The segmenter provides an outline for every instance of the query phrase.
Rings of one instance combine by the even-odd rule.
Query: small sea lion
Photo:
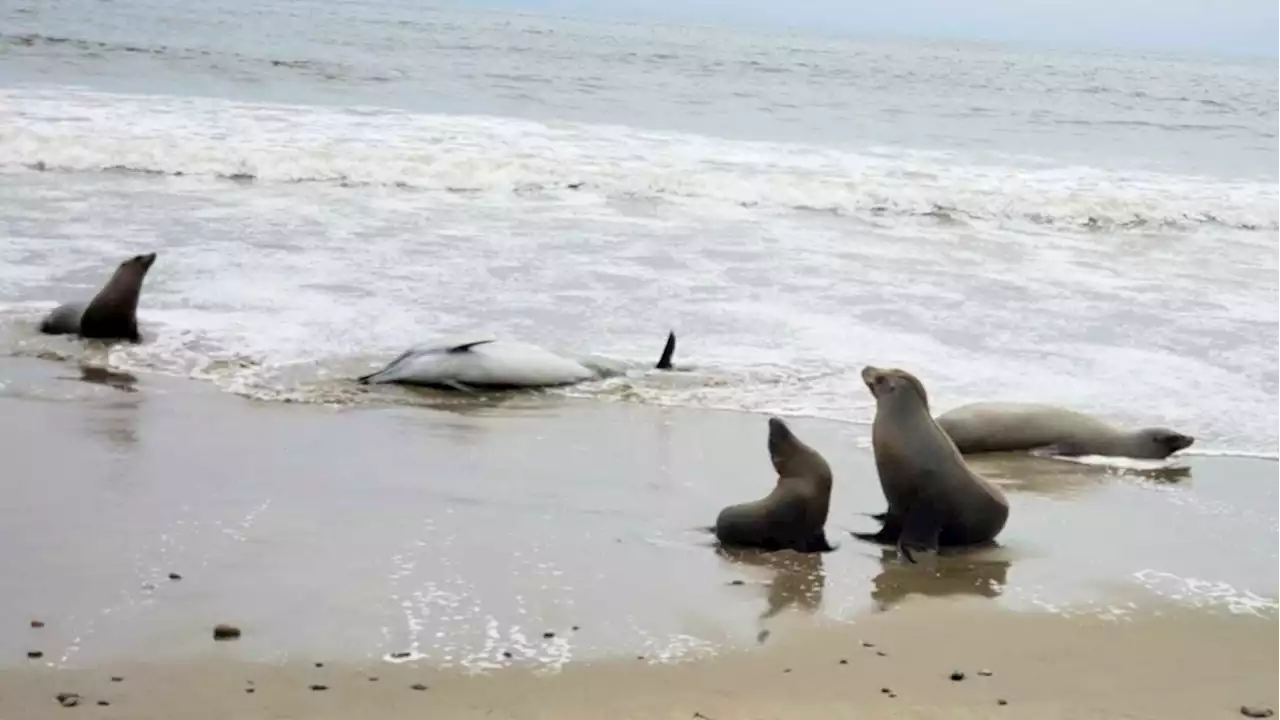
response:
[[[107,340],[125,340],[135,343],[142,341],[137,326],[137,307],[143,283],[157,256],[155,252],[134,256],[120,263],[108,281],[89,302],[67,302],[53,309],[41,320],[39,331],[46,334],[76,334],[83,338]]]
[[[963,454],[990,452],[1034,450],[1039,454],[1069,456],[1092,455],[1146,459],[1163,459],[1192,445],[1195,438],[1164,427],[1146,427],[1133,430],[1122,430],[1094,417],[1072,410],[1043,404],[980,402],[957,407],[939,416],[937,421]]]
[[[828,515],[832,483],[832,472],[827,462],[819,453],[798,439],[783,420],[775,417],[769,419],[768,449],[772,463],[778,475],[775,486],[767,496],[759,500],[726,507],[718,514],[713,533],[724,546],[753,547],[771,551],[789,549],[801,552],[824,552],[832,549],[825,536],[824,528]]]
[[[880,481],[889,509],[876,517],[885,524],[877,534],[853,533],[858,538],[896,545],[904,558],[913,563],[912,549],[936,550],[941,546],[970,546],[991,541],[1002,531],[1009,516],[1009,504],[1000,489],[968,468],[956,446],[930,414],[926,389],[914,375],[902,369],[866,366],[860,374],[878,404],[872,430],[873,451]]]
[[[378,371],[356,378],[360,384],[378,384],[389,383],[420,386],[441,390],[475,391],[479,389],[500,390],[562,386],[602,377],[602,371],[528,343],[487,337],[472,337],[464,340],[426,343],[410,348]],[[655,369],[670,371],[676,344],[675,332],[670,332]]]

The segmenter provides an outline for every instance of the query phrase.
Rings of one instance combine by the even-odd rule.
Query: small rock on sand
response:
[[[427,685],[420,683],[416,683],[410,686],[412,690],[419,691],[424,691],[428,689]]]
[[[58,703],[64,707],[73,707],[79,705],[81,698],[77,693],[59,693],[56,697]]]
[[[877,650],[876,655],[880,657],[886,657],[887,655],[888,654],[883,651],[878,651]]]
[[[845,659],[839,659],[839,664],[843,665],[847,665],[849,660]]]
[[[1249,706],[1245,705],[1240,707],[1240,714],[1247,717],[1254,718],[1269,718],[1274,716],[1274,711],[1270,708],[1258,706]]]
[[[244,689],[245,694],[251,694],[255,693],[255,688],[251,687],[249,687]]]
[[[105,707],[110,705],[109,701],[103,700],[99,700],[96,705]]]
[[[175,572],[171,572],[168,574],[168,578],[175,581],[183,579],[181,575]]]
[[[38,659],[43,657],[43,652],[37,650],[27,651],[27,657],[30,659]]]
[[[215,640],[225,640],[236,639],[241,636],[241,630],[235,626],[227,624],[217,624],[213,630],[213,636]]]
[[[988,669],[982,669],[978,671],[978,675],[986,677],[990,677],[994,674]]]
[[[324,691],[328,689],[328,686],[321,684],[313,684],[309,686],[312,691]]]
[[[1008,704],[1007,700],[1003,699],[997,699],[997,704],[1001,706],[1004,706]]]
[[[862,641],[861,644],[864,647],[868,648],[875,647],[875,644],[871,642],[867,641]]]
[[[551,631],[547,631],[543,633],[543,638],[546,639],[550,639],[555,637],[555,633]]]
[[[394,659],[401,659],[410,657],[412,653],[408,651],[398,651],[390,653],[390,657]]]
[[[324,667],[324,663],[322,662],[315,662],[314,665],[317,668],[322,668]]]
[[[961,681],[965,679],[965,673],[959,670],[951,672],[950,679],[953,681]]]
[[[40,620],[31,620],[29,625],[33,628],[41,628],[45,627],[45,622]]]
[[[892,693],[891,689],[887,687],[883,687],[882,689],[881,687],[881,693],[885,694],[887,695]]]
[[[121,682],[125,679],[121,676],[112,676],[111,678],[110,676],[110,681],[116,683]]]

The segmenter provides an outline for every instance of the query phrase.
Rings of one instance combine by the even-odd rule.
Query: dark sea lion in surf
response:
[[[775,486],[767,496],[761,499],[724,508],[718,515],[713,531],[721,545],[732,547],[750,547],[771,551],[789,549],[801,552],[824,552],[832,549],[825,536],[824,527],[828,516],[833,472],[819,453],[798,439],[782,419],[769,418],[768,447],[772,463],[778,475]]]
[[[1039,454],[1067,456],[1092,455],[1146,459],[1163,459],[1192,445],[1195,438],[1164,427],[1147,427],[1130,430],[1123,430],[1086,414],[1064,408],[1041,404],[981,402],[957,407],[939,416],[936,421],[951,438],[962,454],[1009,451],[1035,451]]]
[[[143,283],[157,256],[155,252],[134,256],[120,263],[108,281],[89,302],[66,302],[51,311],[41,320],[39,331],[46,334],[75,334],[83,338],[106,340],[125,340],[135,343],[142,341],[137,326],[136,312]]]
[[[901,369],[867,366],[861,371],[862,378],[876,400],[877,406],[872,435],[876,467],[889,510],[874,517],[883,522],[883,528],[875,534],[853,533],[855,537],[884,544],[895,544],[904,558],[913,563],[912,549],[936,550],[941,546],[971,546],[991,541],[1004,529],[1010,509],[1004,494],[989,481],[970,470],[954,443],[930,415],[926,390],[915,376]]]

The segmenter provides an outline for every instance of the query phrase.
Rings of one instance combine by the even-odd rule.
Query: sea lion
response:
[[[906,370],[865,366],[860,375],[877,402],[872,434],[873,448],[880,483],[888,504],[888,511],[875,517],[885,524],[877,534],[853,533],[855,537],[896,545],[904,558],[915,564],[911,549],[936,550],[941,546],[964,546],[990,542],[1002,531],[1009,516],[1009,504],[1000,489],[968,468],[954,443],[930,415],[927,394],[921,382]]]
[[[958,407],[938,416],[937,421],[963,454],[1006,451],[1036,450],[1038,454],[1070,456],[1093,455],[1147,459],[1163,459],[1194,444],[1194,437],[1163,427],[1146,427],[1133,430],[1124,430],[1080,412],[1044,404],[981,402]]]
[[[782,419],[769,418],[768,448],[772,463],[779,477],[770,494],[761,499],[724,508],[719,514],[713,529],[721,545],[736,547],[753,547],[771,551],[789,549],[801,552],[824,552],[832,549],[825,536],[824,529],[828,514],[832,484],[832,472],[827,462],[819,453],[798,439]]]
[[[107,340],[125,340],[136,343],[142,341],[137,328],[137,306],[143,283],[157,256],[155,252],[134,256],[120,263],[108,281],[89,302],[67,302],[53,309],[41,320],[39,331],[46,334],[76,334],[83,338]]]
[[[474,391],[479,389],[500,390],[562,386],[602,377],[604,372],[533,345],[517,341],[485,337],[453,341],[426,343],[412,347],[378,371],[357,378],[357,382],[364,384],[392,383],[419,386],[442,390]],[[655,369],[670,370],[676,343],[675,333],[671,331]]]

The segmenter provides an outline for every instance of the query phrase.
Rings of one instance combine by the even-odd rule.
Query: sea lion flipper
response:
[[[882,529],[873,533],[850,531],[852,537],[882,545],[897,545],[902,532],[902,520],[887,511],[869,516],[883,523]]]
[[[898,550],[909,563],[917,563],[910,551],[913,548],[926,551],[937,551],[942,527],[942,515],[932,492],[926,490],[919,493],[904,516],[897,544]]]
[[[1058,456],[1067,457],[1087,454],[1079,444],[1068,441],[1062,441],[1031,449],[1028,454],[1038,457],[1048,457]]]

